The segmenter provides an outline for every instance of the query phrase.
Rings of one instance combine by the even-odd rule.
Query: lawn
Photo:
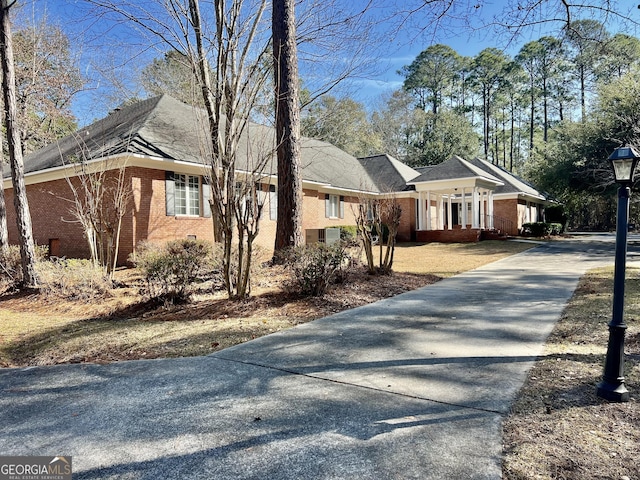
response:
[[[625,317],[628,327],[626,343],[626,382],[631,395],[631,402],[621,404],[605,402],[596,396],[596,385],[601,379],[608,336],[607,324],[611,317],[613,278],[613,267],[588,272],[583,278],[546,344],[544,354],[536,361],[504,425],[504,453],[503,474],[505,479],[513,480],[530,479],[614,479],[619,480],[640,478],[640,391],[640,270],[631,268],[627,270]]]
[[[106,362],[129,359],[204,355],[267,334],[334,313],[427,285],[442,278],[483,265],[531,247],[524,243],[491,241],[474,244],[403,244],[395,249],[394,275],[381,277],[370,276],[362,269],[353,270],[345,283],[336,286],[322,298],[301,298],[280,287],[287,274],[280,267],[264,267],[253,282],[254,297],[245,302],[233,302],[206,290],[195,293],[192,303],[165,308],[147,301],[139,292],[143,285],[134,270],[119,272],[120,287],[107,296],[99,299],[66,300],[35,295],[3,295],[0,300],[0,367],[85,362]]]

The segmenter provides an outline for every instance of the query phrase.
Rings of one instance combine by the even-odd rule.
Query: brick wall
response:
[[[412,198],[399,198],[398,202],[402,210],[402,214],[397,237],[397,242],[406,242],[415,240],[415,230],[417,229],[416,220],[416,200]]]
[[[189,236],[194,236],[198,239],[213,241],[213,223],[211,217],[175,216],[166,216],[166,208],[165,171],[135,167],[128,169],[133,195],[130,213],[125,219],[123,226],[121,247],[123,251],[121,257],[132,252],[135,246],[142,240],[148,240],[152,242],[163,242],[173,239],[187,238]]]
[[[477,242],[480,240],[481,230],[477,229],[463,229],[457,228],[450,230],[422,230],[416,232],[416,241],[421,242],[459,243]]]
[[[82,227],[70,211],[74,206],[72,190],[65,179],[45,183],[27,186],[27,194],[32,222],[34,242],[38,245],[48,246],[51,242],[58,245],[58,251],[61,256],[76,257],[87,257],[90,253],[84,236]],[[16,221],[16,212],[13,200],[13,188],[5,190],[5,200],[7,207],[7,224],[9,236],[9,243],[15,244],[19,242]]]
[[[213,241],[213,225],[211,217],[167,216],[165,198],[165,171],[130,166],[126,172],[126,184],[132,189],[127,212],[122,221],[118,261],[123,265],[141,240],[160,242],[190,236]],[[89,258],[89,250],[82,228],[69,211],[73,206],[73,194],[66,179],[26,186],[32,219],[34,239],[38,245],[49,245],[53,240],[60,255],[72,258]],[[312,190],[305,189],[303,193],[303,230],[355,224],[358,199],[347,195],[344,199],[344,218],[325,218],[325,194]],[[262,211],[259,233],[255,243],[268,251],[273,250],[277,222],[270,219],[268,199]],[[6,189],[5,194],[10,243],[17,244],[18,240],[12,189]],[[107,174],[112,178],[118,173],[114,171]],[[72,181],[77,184],[77,178]]]
[[[359,201],[357,197],[353,196],[343,196],[344,200],[344,218],[327,218],[325,212],[325,198],[326,194],[313,190],[305,189],[303,192],[304,196],[303,205],[303,237],[307,229],[322,229],[331,227],[350,226],[355,226]]]
[[[199,239],[213,239],[213,228],[211,218],[166,216],[165,195],[165,175],[164,171],[132,167],[127,169],[125,181],[131,190],[127,211],[122,220],[118,263],[124,264],[138,242],[145,239],[158,242],[195,235]],[[83,229],[70,211],[74,206],[73,193],[66,179],[37,184],[27,185],[27,193],[32,220],[34,242],[39,245],[48,245],[55,240],[59,255],[74,258],[88,258],[90,253]],[[7,189],[4,194],[7,205],[7,217],[10,243],[17,244],[18,238],[13,201],[13,189]],[[107,172],[105,183],[113,180],[118,172]],[[72,178],[73,185],[78,185],[78,178]]]
[[[496,228],[500,228],[499,224],[499,218],[506,219],[509,223],[510,228],[505,227],[504,229],[506,234],[513,235],[517,235],[519,226],[521,226],[518,222],[518,200],[514,198],[515,199],[494,200],[494,225]]]

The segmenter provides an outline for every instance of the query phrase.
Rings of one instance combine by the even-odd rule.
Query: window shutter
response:
[[[202,182],[201,180],[202,187],[203,209],[202,208],[203,217],[210,218],[211,216],[211,207],[210,203],[211,191],[211,187],[206,177],[202,177]]]
[[[166,209],[166,216],[175,216],[175,209],[174,178],[174,172],[170,171],[165,171],[165,187]]]
[[[339,218],[344,218],[344,202],[345,198],[344,196],[340,196],[339,201],[340,199],[339,208]]]
[[[325,217],[328,218],[331,216],[331,209],[330,200],[330,196],[329,194],[325,194]]]

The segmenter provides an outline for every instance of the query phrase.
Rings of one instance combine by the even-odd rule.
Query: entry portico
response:
[[[497,187],[505,184],[500,179],[457,156],[437,165],[418,169],[421,175],[407,183],[413,185],[418,196],[417,225],[416,236],[418,240],[426,240],[429,235],[421,232],[452,230],[474,230],[478,232],[485,229],[490,230],[494,229],[494,192]]]

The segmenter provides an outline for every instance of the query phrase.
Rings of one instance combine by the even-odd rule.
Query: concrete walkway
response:
[[[0,370],[0,455],[73,455],[74,479],[440,479],[501,479],[501,423],[529,369],[585,270],[612,262],[612,236],[588,237],[545,245],[407,294],[351,310],[213,354],[207,357],[123,362],[109,365],[76,365]]]

